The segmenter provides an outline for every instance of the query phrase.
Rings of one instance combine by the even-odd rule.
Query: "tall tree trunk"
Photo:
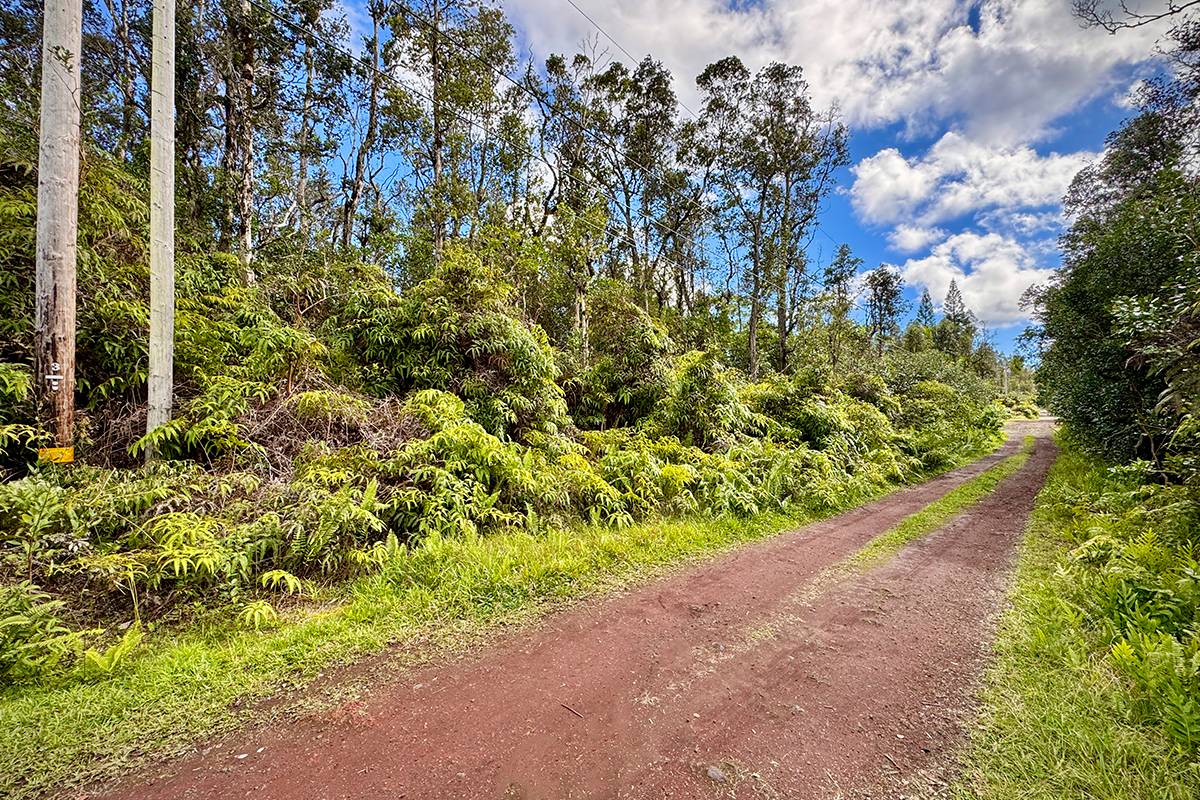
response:
[[[776,323],[779,353],[778,368],[781,373],[786,371],[788,364],[788,340],[790,315],[791,309],[789,303],[791,285],[792,239],[793,226],[792,213],[792,180],[790,174],[784,180],[784,200],[779,231],[780,239],[778,251],[781,255],[778,271],[778,294],[776,308]]]
[[[445,199],[447,195],[442,184],[443,164],[443,151],[445,140],[444,122],[441,107],[443,90],[442,83],[442,56],[440,46],[441,7],[438,0],[433,1],[433,22],[431,39],[432,127],[431,137],[433,182],[433,212],[431,220],[435,264],[440,261],[446,234],[446,216]]]
[[[238,28],[239,36],[236,45],[239,55],[238,93],[240,106],[238,133],[239,167],[237,199],[239,251],[245,284],[250,285],[255,282],[255,274],[252,267],[253,252],[254,149],[253,101],[257,67],[255,38],[250,22],[252,7],[249,0],[241,0],[241,20]]]
[[[298,147],[297,186],[295,200],[297,208],[299,233],[302,241],[307,246],[308,240],[310,217],[307,195],[309,163],[309,143],[312,125],[311,112],[315,67],[314,59],[311,50],[311,43],[305,39],[303,58],[306,72],[305,86],[302,104]]]
[[[581,356],[582,366],[585,370],[589,365],[590,360],[589,333],[589,318],[587,300],[587,280],[581,275],[575,282],[574,311],[576,329],[579,333],[581,345]]]
[[[219,232],[218,241],[221,250],[227,252],[233,250],[233,242],[236,232],[236,208],[227,195],[233,193],[233,177],[237,168],[237,138],[236,133],[239,114],[235,97],[237,90],[232,74],[223,76],[224,90],[221,102],[224,119],[223,146],[220,162],[220,184],[219,188],[223,212],[223,224]]]
[[[751,310],[748,328],[748,371],[750,379],[757,379],[759,372],[758,333],[762,314],[763,246],[766,190],[760,189],[758,205],[753,223],[751,257]]]
[[[351,243],[358,209],[364,190],[368,161],[374,149],[378,128],[381,67],[380,19],[383,12],[378,4],[372,3],[370,7],[372,19],[372,37],[371,41],[372,57],[368,98],[368,111],[367,130],[355,154],[354,171],[350,192],[343,207],[342,222],[342,246],[348,248]]]

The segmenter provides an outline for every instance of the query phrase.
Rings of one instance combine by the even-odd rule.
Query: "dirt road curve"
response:
[[[379,687],[362,703],[218,747],[121,786],[111,798],[331,798],[475,798],[559,800],[567,798],[778,798],[894,797],[938,776],[958,740],[1020,534],[1054,454],[1045,427],[1031,426],[1041,437],[1028,464],[972,510],[878,568],[814,588],[813,579],[896,523],[1016,449],[1017,438],[996,456],[830,520],[764,541],[626,593],[553,615],[536,630],[509,636],[460,660],[425,667]]]

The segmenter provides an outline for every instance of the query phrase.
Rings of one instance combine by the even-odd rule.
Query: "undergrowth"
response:
[[[1039,498],[1022,551],[1010,609],[1003,619],[996,646],[998,657],[986,680],[981,721],[967,753],[964,775],[954,796],[967,800],[1095,798],[1099,800],[1183,800],[1200,794],[1200,714],[1197,555],[1200,516],[1194,487],[1155,483],[1141,466],[1107,468],[1069,447],[1059,457]]]
[[[120,671],[105,677],[8,688],[0,697],[0,795],[16,798],[39,796],[51,787],[75,786],[114,775],[153,754],[166,754],[250,717],[263,723],[265,710],[254,707],[254,700],[302,685],[331,666],[397,643],[420,642],[408,655],[415,659],[460,643],[499,621],[515,621],[552,603],[641,579],[685,560],[721,550],[833,512],[863,499],[847,495],[840,506],[761,513],[752,517],[699,517],[618,527],[592,524],[535,533],[517,529],[488,536],[434,534],[389,559],[379,570],[309,598],[308,602],[280,612],[279,624],[257,630],[230,627],[222,614],[213,613],[185,630],[163,632],[152,650],[143,651]]]

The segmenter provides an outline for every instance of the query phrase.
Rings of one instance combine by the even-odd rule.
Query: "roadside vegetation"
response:
[[[1021,452],[1007,458],[966,483],[952,490],[920,511],[906,518],[892,529],[877,537],[852,557],[845,566],[855,568],[866,568],[885,561],[898,552],[907,544],[940,528],[956,516],[988,495],[1005,479],[1019,471],[1028,460],[1034,445],[1034,437],[1026,437]]]
[[[1104,156],[1078,175],[1065,202],[1074,222],[1062,240],[1064,263],[1052,282],[1030,294],[1040,323],[1028,335],[1041,351],[1037,379],[1045,403],[1063,420],[1063,453],[1038,501],[998,644],[999,659],[986,684],[982,726],[972,743],[960,795],[973,798],[1191,798],[1200,795],[1200,281],[1200,187],[1195,177],[1200,81],[1200,16],[1174,5],[1166,13],[1177,23],[1164,44],[1172,72],[1143,86],[1138,113],[1109,137]],[[1085,21],[1116,33],[1138,21],[1134,13],[1082,2],[1076,6]]]
[[[996,646],[997,658],[985,681],[982,719],[966,755],[964,774],[954,796],[979,800],[1095,798],[1099,800],[1184,800],[1200,793],[1200,640],[1196,625],[1200,594],[1194,554],[1200,519],[1200,504],[1188,487],[1164,485],[1147,474],[1145,463],[1113,469],[1070,446],[1060,456],[1039,499],[1021,555],[1010,609],[1002,620]]]

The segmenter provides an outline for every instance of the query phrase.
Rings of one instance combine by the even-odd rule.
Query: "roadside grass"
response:
[[[1200,762],[1185,753],[1154,728],[1130,722],[1134,696],[1108,663],[1107,651],[1084,626],[1081,613],[1064,598],[1056,573],[1068,547],[1056,532],[1059,524],[1048,499],[1064,489],[1081,484],[1092,466],[1081,456],[1064,447],[1039,498],[1022,548],[1011,596],[1011,606],[1002,619],[995,644],[996,660],[985,677],[980,720],[965,754],[962,776],[950,795],[956,800],[1190,800],[1200,796]]]
[[[953,518],[994,491],[1001,481],[1020,470],[1029,459],[1036,439],[1026,435],[1021,452],[1008,457],[971,480],[952,490],[942,497],[875,538],[838,567],[849,570],[863,570],[889,559],[897,553],[907,544],[943,526]]]
[[[153,643],[114,674],[95,681],[10,688],[0,691],[0,796],[16,800],[64,791],[111,778],[139,765],[187,751],[193,742],[232,730],[245,722],[267,723],[300,710],[325,707],[356,693],[360,686],[350,679],[270,705],[259,702],[309,685],[324,672],[399,644],[388,668],[405,666],[474,642],[499,626],[529,620],[557,603],[639,582],[679,565],[837,513],[887,493],[882,491],[870,496],[848,496],[838,509],[738,518],[698,518],[648,522],[623,529],[586,526],[568,530],[455,538],[430,537],[376,574],[324,591],[282,615],[278,625],[259,631],[232,625],[228,617],[212,613],[184,631],[155,633]]]

